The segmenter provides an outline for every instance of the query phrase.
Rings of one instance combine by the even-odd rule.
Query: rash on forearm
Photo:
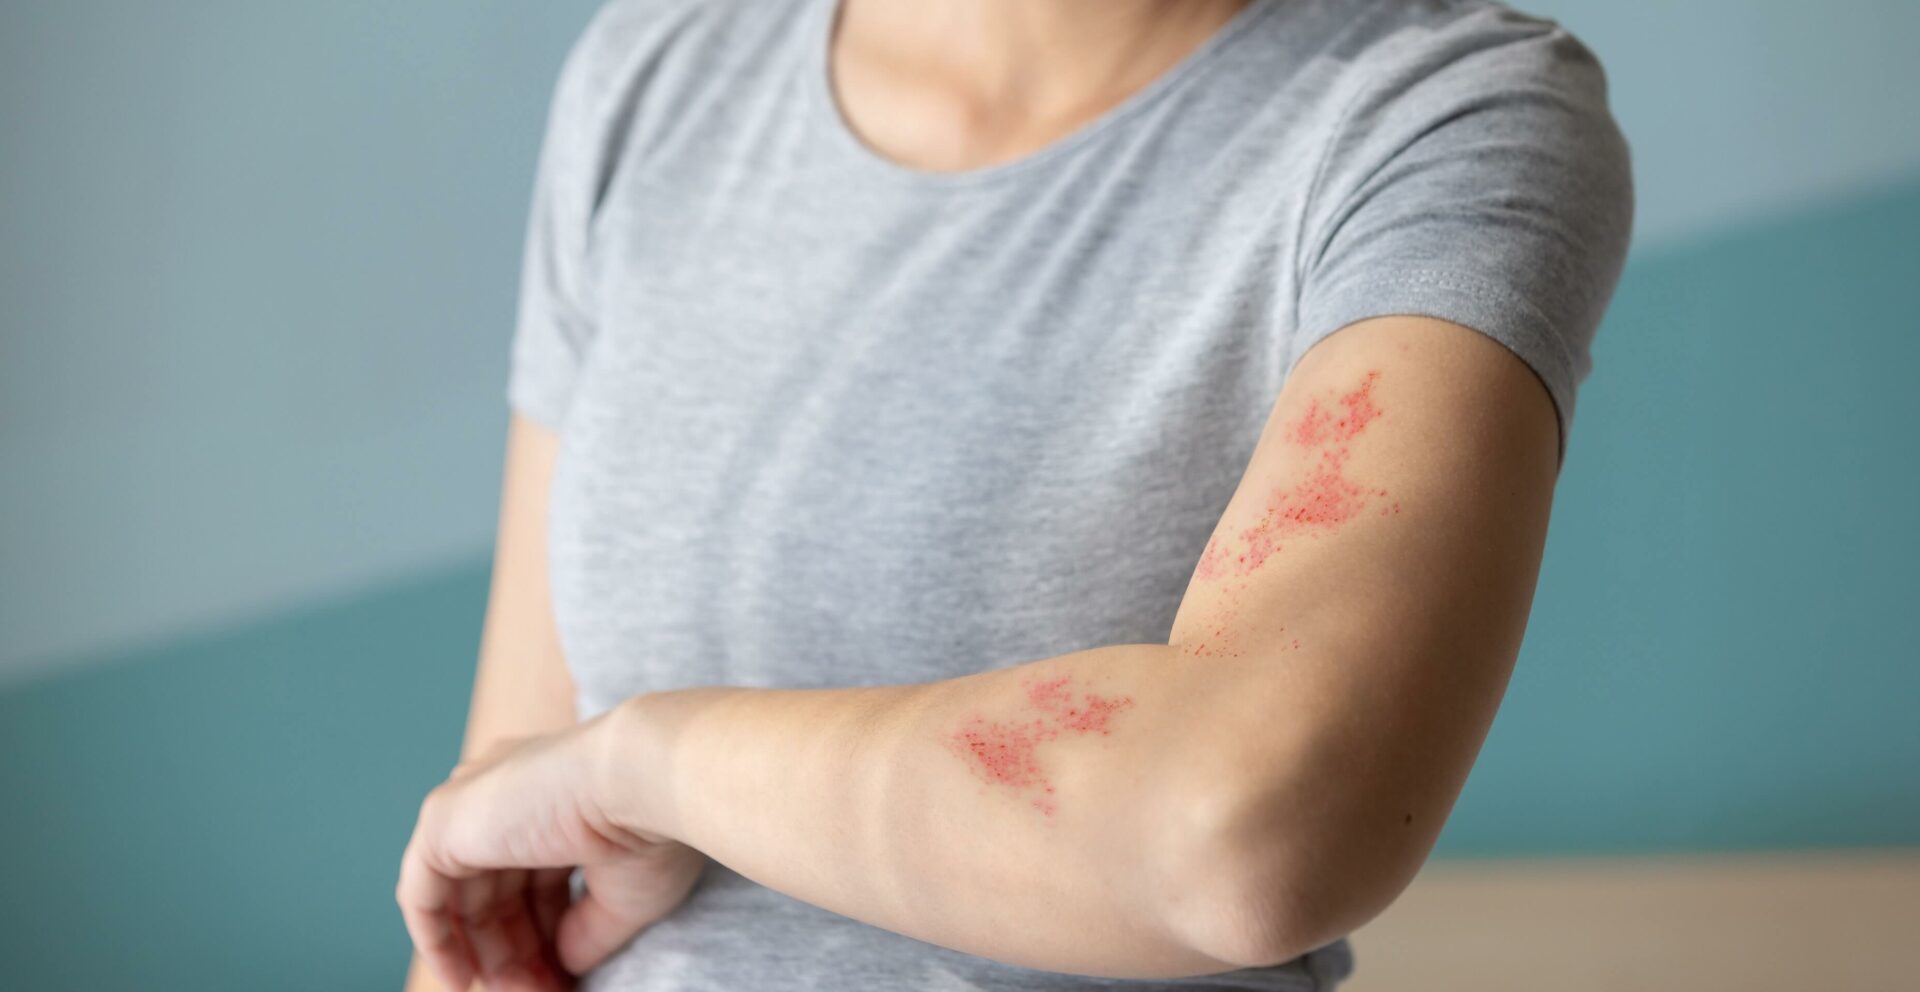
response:
[[[1002,720],[974,714],[947,736],[945,743],[982,782],[1018,795],[1049,818],[1057,811],[1056,791],[1043,759],[1048,744],[1064,736],[1109,735],[1115,717],[1135,704],[1130,695],[1109,696],[1078,689],[1071,676],[1063,675],[1045,679],[1030,677],[1021,682],[1025,697],[1015,716]]]

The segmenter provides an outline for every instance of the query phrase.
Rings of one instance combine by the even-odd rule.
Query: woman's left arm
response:
[[[1387,906],[1424,861],[1480,747],[1512,670],[1536,578],[1557,464],[1558,422],[1548,392],[1518,358],[1481,333],[1436,319],[1394,316],[1359,321],[1313,346],[1290,377],[1183,599],[1169,643],[1104,646],[931,684],[815,690],[703,688],[639,695],[600,718],[448,782],[423,807],[399,890],[411,922],[458,903],[458,888],[494,869],[613,860],[647,841],[680,840],[772,890],[891,931],[1014,965],[1078,974],[1143,978],[1201,974],[1282,962],[1342,936]]]

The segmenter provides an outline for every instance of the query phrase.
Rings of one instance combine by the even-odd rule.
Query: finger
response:
[[[561,964],[555,944],[558,922],[570,899],[570,884],[571,868],[547,868],[530,870],[523,897],[526,916],[530,921],[537,947],[537,956],[553,988],[562,992],[573,989],[577,983]]]
[[[472,951],[463,934],[450,916],[425,917],[403,908],[403,918],[408,933],[419,955],[443,987],[450,989],[466,989],[473,981]]]
[[[559,919],[571,897],[568,884],[571,868],[530,870],[522,898],[522,911],[527,923],[527,933],[520,938],[531,945],[526,953],[528,968],[542,992],[568,992],[578,984],[561,964],[554,944]]]
[[[518,955],[510,927],[510,918],[522,899],[518,885],[524,883],[524,874],[513,870],[483,872],[465,881],[459,889],[457,907],[458,921],[473,949],[477,977],[493,986]]]
[[[567,908],[559,922],[555,943],[561,964],[568,972],[581,976],[601,963],[642,929],[628,918],[616,913],[589,889],[583,898]]]
[[[453,989],[466,989],[471,984],[474,972],[473,954],[460,925],[456,909],[457,883],[427,864],[415,845],[410,843],[404,854],[396,895],[407,931],[417,950],[444,986]]]
[[[561,972],[549,962],[525,899],[529,873],[523,869],[488,872],[488,886],[465,902],[463,913],[480,967],[480,978],[491,992],[548,992],[564,985]]]
[[[536,869],[531,875],[527,889],[527,902],[545,953],[557,970],[561,968],[555,945],[559,921],[571,901],[570,881],[573,869],[569,868]]]

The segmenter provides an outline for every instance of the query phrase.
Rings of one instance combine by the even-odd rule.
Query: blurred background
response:
[[[596,0],[285,3],[69,1],[0,4],[0,967],[16,988],[397,988],[409,949],[391,894],[419,798],[455,761],[484,608],[507,410],[503,395],[519,258],[538,140],[558,64]],[[1920,90],[1920,5],[1911,1],[1537,0],[1518,7],[1560,20],[1600,54],[1637,164],[1637,239],[1584,386],[1529,635],[1505,706],[1408,911],[1454,916],[1485,879],[1519,869],[1518,900],[1542,920],[1609,865],[1632,866],[1618,916],[1659,920],[1648,886],[1722,864],[1792,865],[1835,902],[1819,918],[1867,920],[1787,949],[1826,968],[1865,927],[1920,934],[1920,878],[1902,849],[1920,848],[1920,444],[1920,308],[1920,128],[1911,103]],[[1514,945],[1463,946],[1398,908],[1355,939],[1362,977],[1417,968],[1422,939],[1481,967],[1512,967]],[[1593,950],[1587,970],[1632,975],[1618,944],[1591,929],[1559,935]],[[1703,913],[1786,896],[1769,881],[1737,898],[1707,883]]]

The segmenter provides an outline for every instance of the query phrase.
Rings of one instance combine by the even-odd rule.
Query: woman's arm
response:
[[[545,536],[549,487],[558,443],[552,431],[516,412],[511,415],[507,437],[497,537],[490,589],[461,759],[470,760],[511,739],[553,733],[576,724],[573,686],[557,636],[549,592]],[[538,909],[551,922],[565,905],[567,869],[557,869],[534,885],[531,897],[546,901]],[[436,992],[442,988],[416,954],[405,985],[408,992]]]
[[[571,864],[651,885],[648,851],[678,840],[779,892],[885,929],[1011,965],[1119,978],[1194,975],[1285,961],[1349,932],[1387,906],[1425,860],[1487,731],[1515,660],[1540,558],[1557,461],[1557,420],[1547,391],[1519,359],[1480,333],[1435,319],[1387,316],[1359,322],[1313,346],[1290,378],[1182,602],[1167,645],[1109,645],[950,680],[916,685],[798,690],[707,687],[641,695],[571,731],[536,739],[443,783],[424,801],[396,891],[415,941],[448,976],[487,971],[460,947],[470,929],[456,909],[510,869]],[[578,917],[629,936],[651,919],[590,897],[568,909],[562,938]]]
[[[1339,937],[1386,907],[1424,861],[1480,747],[1512,669],[1535,583],[1557,463],[1557,420],[1546,390],[1519,359],[1479,333],[1431,318],[1386,317],[1357,323],[1314,347],[1298,366],[1199,565],[1167,644],[1103,647],[939,683],[839,690],[697,689],[635,697],[609,735],[600,793],[616,825],[681,840],[769,887],[836,912],[932,943],[1019,965],[1099,976],[1179,976],[1280,962]]]

